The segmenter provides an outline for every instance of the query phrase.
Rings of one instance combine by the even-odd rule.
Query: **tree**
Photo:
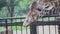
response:
[[[15,16],[19,15],[20,16],[19,14],[28,12],[28,9],[30,8],[28,8],[31,1],[32,0],[0,0],[0,17],[11,17],[17,15]],[[2,13],[3,13],[3,14],[2,15]]]

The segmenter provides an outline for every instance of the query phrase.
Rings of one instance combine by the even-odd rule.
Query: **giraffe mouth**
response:
[[[26,27],[30,25],[30,23],[23,23],[23,26]]]

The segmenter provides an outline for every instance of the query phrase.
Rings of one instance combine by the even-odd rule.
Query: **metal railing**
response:
[[[42,20],[39,21],[39,20],[31,24],[29,27],[24,27],[22,25],[25,18],[25,17],[8,17],[8,18],[0,18],[0,27],[4,27],[6,30],[5,31],[2,31],[0,32],[1,34],[38,34],[38,32],[37,32],[38,29],[36,29],[37,28],[37,26],[42,26],[42,28],[43,29],[42,32],[43,34],[45,34],[44,27],[45,25],[48,25],[49,26],[49,34],[51,34],[51,33],[50,33],[51,31],[50,31],[51,29],[50,29],[50,25],[55,25],[55,34],[56,34],[56,25],[60,25],[60,20],[50,20],[50,17],[53,17],[54,19],[56,19],[56,17],[60,17],[60,15],[50,15],[50,16],[45,16],[41,18]],[[44,21],[44,18],[47,17],[48,19],[47,21]],[[13,26],[16,26],[14,31],[14,29]],[[20,28],[17,27],[20,26]],[[41,33],[39,33],[39,34],[41,34]],[[9,28],[9,27],[11,27]],[[18,30],[18,29],[20,29]],[[13,28],[13,29],[12,28]],[[3,30],[3,29],[2,29]],[[18,31],[17,31],[18,30]],[[20,31],[19,30],[20,30]],[[39,31],[40,32],[40,31]],[[53,34],[53,33],[52,34]],[[59,34],[59,33],[58,34]]]

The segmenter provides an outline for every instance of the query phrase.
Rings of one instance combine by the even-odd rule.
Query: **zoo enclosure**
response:
[[[28,33],[28,31],[27,31],[27,27],[26,27],[26,31],[24,32],[22,31],[22,28],[23,27],[22,25],[25,17],[8,17],[8,18],[0,18],[0,27],[5,27],[6,29],[5,33],[4,32],[3,33],[1,32],[1,34],[13,34],[13,32],[12,32],[13,30],[11,29],[11,33],[8,32],[9,31],[8,28],[10,25],[12,29],[12,26],[21,26],[21,33],[20,34],[22,34],[26,32],[26,34],[37,34],[37,29],[36,29],[36,26],[40,26],[41,25],[43,26],[43,34],[44,34],[44,25],[47,25],[50,26],[50,25],[60,25],[60,20],[52,20],[50,21],[50,17],[54,17],[56,19],[56,17],[60,17],[60,15],[57,14],[51,15],[50,16],[44,16],[44,17],[43,16],[41,21],[37,21],[31,24],[29,28],[30,30],[29,29],[30,33]],[[44,21],[43,18],[47,17],[48,18],[48,21]],[[17,27],[16,27],[16,34],[19,32],[17,32]],[[55,29],[55,34],[56,34],[56,29]],[[17,19],[19,20],[17,21]],[[49,27],[50,28],[50,27]],[[56,28],[56,27],[55,27]],[[50,31],[49,31],[50,32]],[[49,33],[50,34],[50,33]],[[52,33],[53,34],[53,33]],[[60,34],[60,33],[59,34]]]

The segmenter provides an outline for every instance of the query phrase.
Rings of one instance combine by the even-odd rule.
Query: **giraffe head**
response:
[[[39,1],[35,1],[31,4],[30,9],[28,15],[27,15],[25,20],[23,24],[23,26],[29,26],[32,22],[36,21],[38,17],[42,17],[48,14],[49,13],[44,10],[50,10],[54,7],[49,5],[51,4],[49,4],[45,3],[47,4],[41,3],[44,1],[41,2],[38,0]],[[51,7],[51,8],[50,9],[50,7]]]

